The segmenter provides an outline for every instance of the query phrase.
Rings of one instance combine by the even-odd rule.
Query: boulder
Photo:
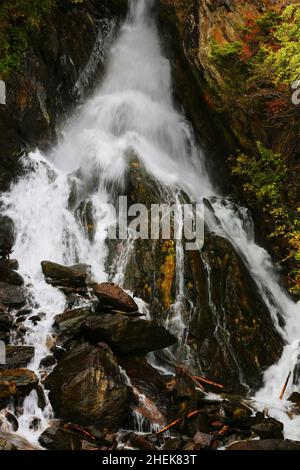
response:
[[[100,301],[102,309],[116,309],[125,312],[134,312],[138,311],[138,307],[134,300],[122,289],[118,286],[112,283],[102,283],[94,286],[94,293]]]
[[[127,354],[133,354],[144,355],[150,352],[166,348],[176,343],[176,339],[163,327],[157,325],[153,322],[144,320],[137,318],[133,318],[120,314],[111,314],[107,313],[96,317],[88,317],[84,325],[84,330],[87,338],[93,342],[103,341],[109,344],[113,349],[120,353]]]
[[[1,368],[10,369],[14,369],[27,366],[28,364],[34,356],[34,347],[26,346],[22,346],[6,345],[6,361],[5,365],[0,365],[0,370]]]
[[[21,286],[13,285],[9,284],[5,282],[0,282],[0,304],[12,309],[15,308],[20,308],[24,306],[26,302],[26,300],[23,288]]]
[[[27,369],[19,368],[21,369],[11,369],[0,371],[0,385],[7,387],[7,384],[11,385],[14,392],[13,395],[24,397],[28,395],[32,390],[37,388],[38,384],[38,379],[34,372]]]
[[[263,440],[247,440],[233,443],[226,448],[226,450],[235,451],[245,451],[276,450],[280,451],[293,450],[300,450],[300,442],[296,441],[276,439],[267,439]]]
[[[260,423],[253,425],[251,428],[254,433],[262,439],[283,439],[283,433],[284,425],[280,422],[276,420],[273,418],[269,418],[267,419],[266,419]]]
[[[69,288],[85,287],[87,281],[90,274],[90,266],[85,264],[79,264],[71,266],[65,266],[55,263],[48,261],[43,261],[41,264],[42,270],[46,280],[46,282],[54,286],[59,286]]]
[[[21,275],[20,275],[14,270],[7,266],[7,261],[0,261],[0,282],[6,282],[6,283],[20,286],[24,284],[24,280]]]
[[[81,440],[79,435],[75,432],[67,429],[62,425],[53,424],[43,432],[39,439],[39,443],[45,448],[49,450],[81,450]]]
[[[100,427],[107,427],[112,430],[118,430],[126,415],[127,411],[129,392],[120,371],[117,361],[110,349],[105,345],[94,347],[85,343],[66,353],[52,373],[47,378],[45,383],[50,392],[49,397],[57,416],[77,424],[88,425],[94,425]]]

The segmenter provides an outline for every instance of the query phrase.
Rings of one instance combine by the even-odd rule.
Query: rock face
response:
[[[96,342],[103,341],[107,343],[115,350],[120,353],[129,354],[145,355],[149,352],[166,348],[176,343],[176,339],[163,327],[156,325],[152,322],[136,318],[130,318],[125,315],[113,314],[105,314],[95,317],[89,317],[85,323],[84,328],[87,336],[91,341]]]
[[[282,350],[282,339],[275,329],[267,307],[262,300],[259,292],[244,263],[227,240],[215,236],[208,236],[201,257],[194,253],[192,259],[190,272],[194,272],[190,291],[196,307],[190,326],[190,345],[195,350],[203,369],[212,377],[231,384],[246,383],[254,388],[259,387],[261,383],[261,375],[264,368],[271,365],[280,357]],[[206,270],[205,263],[210,266],[210,272]]]
[[[84,425],[92,425],[116,431],[121,425],[126,415],[128,403],[128,390],[120,371],[115,358],[110,349],[106,346],[93,347],[85,343],[66,354],[52,373],[47,377],[46,386],[50,391],[50,400],[57,415],[72,422]]]
[[[282,339],[275,330],[268,309],[262,300],[261,295],[244,262],[230,243],[223,238],[207,233],[205,235],[205,243],[202,252],[185,252],[185,273],[184,286],[185,298],[182,304],[181,312],[183,320],[189,327],[188,343],[191,353],[191,364],[195,369],[211,378],[226,384],[239,391],[243,382],[256,390],[261,384],[263,370],[279,358],[282,350]],[[172,305],[176,300],[176,247],[173,240],[157,241],[142,241],[136,240],[134,253],[129,260],[125,275],[125,287],[133,292],[136,297],[141,297],[148,303],[151,314],[158,324],[169,317],[172,329]],[[158,189],[156,181],[148,175],[141,164],[135,162],[129,169],[127,191],[132,202],[142,201],[147,207],[158,202],[157,193],[163,201],[168,196],[163,188]],[[174,348],[175,353],[179,354],[179,348]],[[254,335],[259,340],[253,342]],[[189,310],[192,301],[193,311]]]
[[[95,294],[100,301],[101,302],[101,306],[104,310],[109,309],[107,310],[113,309],[120,310],[123,312],[134,312],[138,311],[138,306],[130,296],[122,289],[118,286],[112,283],[102,283],[95,286],[94,291]]]

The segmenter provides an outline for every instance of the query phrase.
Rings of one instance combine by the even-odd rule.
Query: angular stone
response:
[[[26,346],[22,346],[6,345],[6,361],[5,365],[0,366],[0,368],[10,369],[14,369],[27,366],[28,364],[34,356],[34,351],[35,353],[34,347]]]
[[[58,330],[60,339],[63,344],[65,344],[79,334],[83,325],[89,316],[93,314],[93,311],[91,307],[82,307],[71,310],[67,310],[61,314],[55,316],[55,321],[54,325]]]
[[[267,419],[266,419],[260,423],[253,425],[251,428],[253,432],[262,439],[283,439],[283,433],[284,425],[280,422],[276,420],[273,418],[269,418]]]
[[[102,283],[94,286],[94,292],[97,297],[101,302],[101,307],[109,309],[118,309],[124,312],[134,312],[138,311],[138,307],[134,300],[122,289],[118,286],[112,283]]]
[[[53,425],[46,429],[42,434],[39,439],[39,443],[45,448],[51,450],[81,450],[81,441],[80,436],[76,433],[72,431],[67,429],[60,425]]]
[[[152,322],[136,318],[131,318],[125,315],[117,314],[107,314],[109,313],[94,317],[89,317],[86,321],[84,327],[87,338],[94,342],[104,341],[117,351],[124,354],[138,354],[143,355],[149,352],[166,348],[176,343],[176,339],[163,327],[159,326]]]
[[[26,302],[24,291],[21,286],[11,285],[5,282],[0,282],[0,303],[5,306],[9,308],[20,308],[24,306]]]
[[[60,286],[69,288],[84,287],[86,284],[87,279],[90,274],[90,266],[85,264],[81,264],[70,266],[65,266],[55,263],[48,261],[43,261],[41,264],[42,270],[46,280],[46,282],[54,286]]]
[[[120,427],[127,413],[128,399],[128,388],[122,376],[116,359],[109,348],[105,345],[94,347],[85,343],[66,353],[52,373],[47,378],[45,383],[50,392],[50,400],[57,416],[77,424],[98,426],[116,430]]]
[[[38,383],[38,379],[34,372],[27,369],[19,368],[21,369],[11,369],[0,371],[0,386],[4,383],[8,383],[12,385],[12,387],[14,383],[16,387],[16,395],[24,397],[28,395],[31,391],[37,387]]]

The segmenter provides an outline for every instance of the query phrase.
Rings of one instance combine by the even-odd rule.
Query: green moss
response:
[[[20,69],[24,55],[28,47],[30,34],[38,30],[41,26],[46,16],[57,4],[57,0],[3,0],[0,5],[0,78],[5,80],[12,71]],[[81,4],[86,0],[68,0],[71,6]]]

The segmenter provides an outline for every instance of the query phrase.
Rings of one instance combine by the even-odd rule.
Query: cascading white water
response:
[[[39,263],[46,259],[66,264],[82,262],[91,264],[93,275],[98,282],[108,278],[105,268],[107,231],[112,221],[104,205],[122,192],[124,179],[129,157],[133,153],[139,158],[149,173],[175,192],[181,188],[195,201],[217,196],[205,171],[202,153],[196,146],[188,122],[173,108],[170,67],[168,60],[162,56],[157,29],[154,22],[148,14],[155,2],[147,0],[130,0],[129,15],[111,51],[103,83],[64,128],[59,142],[47,156],[37,151],[24,158],[25,175],[1,199],[3,212],[12,218],[16,227],[17,237],[13,255],[19,260],[21,273],[28,282],[32,300],[33,313],[46,313],[41,322],[35,325],[28,319],[25,324],[29,330],[25,337],[26,344],[35,345],[36,355],[29,367],[41,376],[40,361],[49,352],[49,337],[54,316],[64,310],[65,298],[59,291],[45,283]],[[276,398],[299,350],[300,328],[298,305],[291,301],[280,286],[268,254],[255,244],[253,235],[240,208],[240,216],[231,203],[217,198],[211,201],[221,226],[216,226],[213,220],[207,219],[211,229],[228,238],[244,258],[270,310],[274,323],[288,344],[279,363],[265,373],[265,387],[256,395],[258,406],[273,406],[271,412],[285,421],[286,437],[300,438],[300,432],[297,428],[297,420],[290,420],[284,412],[287,403],[277,402]],[[36,394],[32,393],[25,401],[23,414],[19,418],[19,434],[36,444],[39,436],[47,426],[52,416],[51,404],[42,412],[38,407]],[[182,300],[183,252],[178,244],[177,253],[178,298],[175,313],[178,324],[183,320],[178,333],[180,338],[187,326],[182,316]],[[91,240],[79,215],[82,201],[92,207],[94,233]],[[39,429],[31,429],[30,425],[34,417],[40,418]],[[278,310],[287,322],[282,328],[278,321]],[[117,280],[122,280],[122,273],[119,269]],[[126,255],[122,262],[126,266]]]

